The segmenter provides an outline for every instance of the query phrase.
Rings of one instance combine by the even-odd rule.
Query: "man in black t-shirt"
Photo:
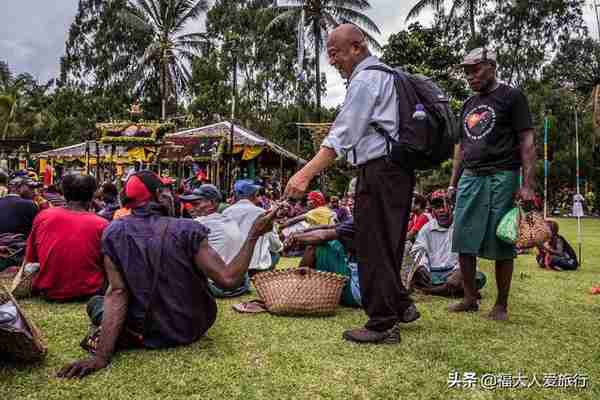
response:
[[[521,91],[496,80],[496,54],[486,48],[476,48],[468,54],[461,65],[472,90],[476,93],[464,103],[461,115],[461,133],[455,151],[452,177],[448,189],[450,193],[457,192],[453,241],[453,251],[459,253],[459,260],[464,279],[464,301],[449,307],[453,312],[477,311],[479,307],[475,285],[476,256],[495,260],[498,295],[494,308],[489,314],[489,319],[505,321],[508,317],[507,304],[516,254],[514,246],[501,241],[496,237],[496,229],[502,217],[514,206],[515,193],[524,202],[533,202],[535,198],[535,137],[527,100]],[[519,168],[523,169],[523,186],[518,188]],[[459,169],[463,169],[459,181]]]

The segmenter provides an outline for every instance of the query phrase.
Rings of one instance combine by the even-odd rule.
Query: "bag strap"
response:
[[[400,137],[401,129],[402,124],[400,118],[400,111],[399,108],[397,113],[398,119],[398,140],[392,138],[389,132],[385,131],[377,122],[372,122],[370,125],[376,132],[384,137],[386,141],[386,149],[388,156],[390,152],[392,144],[400,141]],[[400,97],[400,84],[399,82],[401,78],[399,71],[394,70],[388,67],[381,65],[372,65],[365,68],[364,70],[371,70],[384,72],[392,75],[394,80],[394,87],[396,91],[396,95]],[[399,97],[396,101],[399,102]]]
[[[157,225],[158,227],[155,232],[159,238],[159,246],[155,246],[155,250],[158,247],[157,258],[152,257],[152,254],[147,254],[149,261],[156,260],[156,267],[154,270],[153,280],[148,303],[145,313],[143,326],[145,334],[149,324],[153,306],[156,298],[156,291],[158,284],[159,278],[162,272],[163,266],[163,259],[164,247],[161,243],[165,243],[165,239],[170,221],[169,217],[162,219],[159,217]]]

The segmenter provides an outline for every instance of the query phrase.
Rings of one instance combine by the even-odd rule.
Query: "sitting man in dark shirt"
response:
[[[239,253],[227,265],[207,241],[209,230],[197,221],[165,217],[165,206],[158,203],[161,181],[155,174],[149,171],[141,171],[129,178],[125,186],[126,203],[132,210],[132,214],[111,223],[104,233],[102,243],[104,258],[104,266],[110,286],[104,298],[94,297],[87,306],[93,324],[101,326],[81,344],[94,354],[83,360],[67,365],[59,371],[58,376],[66,378],[79,378],[106,367],[116,350],[134,347],[155,349],[189,344],[200,339],[215,322],[217,309],[215,300],[210,294],[208,288],[208,277],[223,288],[238,288],[245,276],[256,244],[261,236],[271,231],[276,209],[259,216],[254,223]]]
[[[36,185],[36,183],[27,178],[15,178],[10,183],[10,192],[6,197],[0,198],[0,234],[5,233],[19,233],[28,236],[32,228],[34,218],[39,211],[32,200],[33,196],[33,189]]]

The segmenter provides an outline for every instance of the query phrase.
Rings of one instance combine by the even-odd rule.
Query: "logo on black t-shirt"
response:
[[[480,140],[486,136],[494,129],[496,122],[496,114],[493,108],[487,105],[479,105],[467,113],[464,119],[464,127],[466,135],[472,140]]]

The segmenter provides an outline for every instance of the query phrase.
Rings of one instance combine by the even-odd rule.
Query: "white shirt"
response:
[[[209,215],[196,218],[195,220],[211,230],[208,236],[209,244],[221,257],[226,264],[232,261],[239,252],[244,242],[244,238],[236,222],[224,215],[218,213],[214,213]]]
[[[434,217],[420,230],[410,252],[415,261],[416,265],[423,265],[431,272],[457,269],[459,266],[459,257],[457,253],[452,252],[452,248],[453,226],[446,228],[440,226]]]
[[[240,229],[244,241],[245,241],[255,220],[266,211],[255,205],[250,201],[246,199],[242,199],[237,202],[223,211],[223,215],[228,217],[237,223]],[[280,253],[283,249],[283,245],[274,229],[273,231],[264,235],[257,241],[252,258],[249,269],[260,270],[265,270],[270,268],[272,263],[271,253]]]
[[[353,165],[360,165],[372,160],[385,156],[387,152],[385,138],[374,130],[370,125],[376,123],[387,132],[392,138],[397,139],[398,125],[398,107],[396,90],[394,84],[394,77],[389,73],[373,70],[365,70],[368,66],[379,65],[385,66],[374,56],[370,56],[357,65],[352,73],[343,105],[328,134],[321,146],[334,149],[339,158],[344,158]]]

